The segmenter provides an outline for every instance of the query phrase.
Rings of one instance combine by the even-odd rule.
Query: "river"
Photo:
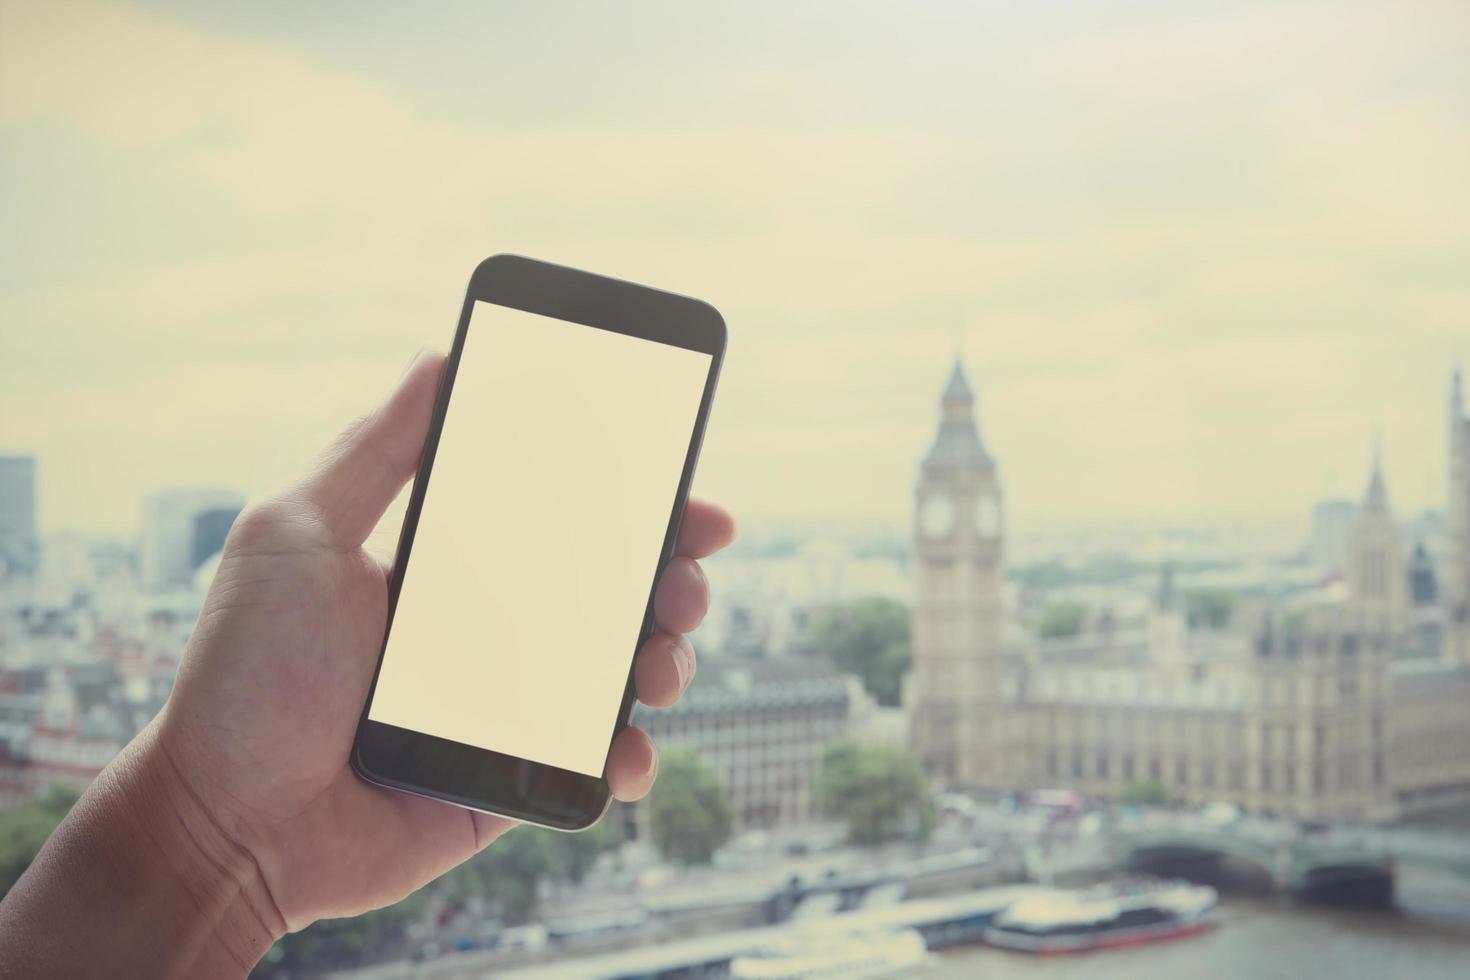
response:
[[[1227,894],[1222,897],[1215,931],[1179,940],[1073,956],[1037,957],[985,947],[967,947],[940,954],[938,967],[926,977],[996,980],[1078,980],[1179,980],[1199,978],[1310,980],[1321,977],[1331,980],[1464,980],[1470,976],[1470,883],[1401,868],[1397,888],[1397,910],[1381,910],[1304,905],[1284,896]]]

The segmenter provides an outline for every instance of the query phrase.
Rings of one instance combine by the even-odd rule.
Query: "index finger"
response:
[[[697,559],[705,557],[727,546],[734,538],[735,532],[734,521],[730,514],[717,505],[691,498],[687,503],[676,549],[676,555]]]

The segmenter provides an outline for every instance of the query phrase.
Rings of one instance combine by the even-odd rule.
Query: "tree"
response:
[[[425,896],[420,890],[395,904],[353,917],[319,920],[303,930],[285,934],[269,950],[252,976],[293,976],[299,971],[323,972],[329,969],[364,964],[391,954],[404,943],[406,926],[423,911]]]
[[[1050,604],[1043,609],[1038,627],[1038,633],[1042,638],[1075,636],[1079,632],[1087,611],[1087,606],[1082,602],[1071,600],[1064,600]]]
[[[859,676],[870,694],[882,705],[893,706],[899,704],[900,682],[910,663],[910,612],[904,604],[888,598],[871,597],[831,607],[818,614],[811,629],[814,648],[840,670]]]
[[[1122,802],[1135,805],[1162,805],[1168,803],[1168,792],[1166,787],[1155,779],[1129,783],[1122,792]]]
[[[715,850],[729,839],[733,825],[733,814],[728,795],[715,773],[693,749],[671,750],[664,756],[650,802],[650,829],[656,847],[666,858],[688,865],[709,862]]]
[[[586,830],[576,833],[560,833],[552,831],[541,831],[551,835],[553,846],[553,873],[558,878],[579,885],[602,853],[614,846],[615,842],[606,822],[600,821]]]
[[[506,833],[490,847],[451,872],[444,878],[444,886],[452,900],[462,902],[473,895],[488,900],[507,922],[524,922],[536,909],[542,880],[580,882],[602,852],[614,844],[606,824],[600,823],[585,831],[568,834],[537,827],[521,826]]]
[[[1228,625],[1238,599],[1237,594],[1230,590],[1219,588],[1204,588],[1185,592],[1184,603],[1189,625],[1213,629],[1223,629]]]
[[[448,900],[450,906],[461,906],[473,896],[484,899],[505,922],[524,923],[536,909],[543,879],[581,881],[599,856],[614,843],[606,824],[600,823],[584,832],[569,834],[524,825],[508,832],[484,851],[447,873],[438,883],[413,894],[394,905],[351,918],[320,920],[301,932],[286,934],[269,952],[261,969],[267,975],[358,964],[391,955],[403,944],[409,924],[424,913],[430,892]]]
[[[49,837],[78,799],[80,794],[68,787],[52,785],[40,798],[0,813],[0,898],[10,890],[29,866]]]
[[[466,866],[476,873],[484,887],[483,894],[492,901],[507,921],[517,923],[526,921],[537,906],[540,881],[554,873],[557,863],[555,843],[548,835],[556,833],[541,828],[523,827],[514,828]]]
[[[921,840],[927,837],[934,820],[934,812],[922,767],[912,754],[896,747],[864,745],[850,740],[841,740],[826,746],[814,789],[818,800],[826,814],[847,821],[849,841],[864,846],[875,846],[885,841],[900,838]]]

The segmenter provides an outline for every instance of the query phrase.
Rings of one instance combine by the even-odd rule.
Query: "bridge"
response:
[[[1470,836],[1397,828],[1339,826],[1320,831],[1303,830],[1292,822],[1245,817],[1223,825],[1192,816],[1155,813],[1118,821],[1110,829],[1114,856],[1125,867],[1156,870],[1184,869],[1228,857],[1261,867],[1278,889],[1302,892],[1363,887],[1389,897],[1394,867],[1411,864],[1470,879]]]

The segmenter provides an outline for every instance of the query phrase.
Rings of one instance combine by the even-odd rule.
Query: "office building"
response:
[[[851,733],[875,708],[858,679],[808,659],[786,659],[712,660],[700,664],[697,680],[673,707],[661,708],[638,707],[636,723],[650,734],[662,752],[681,747],[694,748],[713,769],[730,795],[737,830],[808,824],[820,816],[811,790],[826,744]],[[639,806],[633,814],[634,836],[640,836],[647,808]]]
[[[154,593],[189,587],[194,573],[204,561],[220,550],[230,526],[243,507],[243,500],[233,492],[210,489],[185,489],[156,493],[145,499],[140,554],[140,569],[144,588]]]
[[[39,563],[39,548],[36,521],[36,459],[31,455],[0,455],[0,578],[10,575],[31,575],[36,571]]]

